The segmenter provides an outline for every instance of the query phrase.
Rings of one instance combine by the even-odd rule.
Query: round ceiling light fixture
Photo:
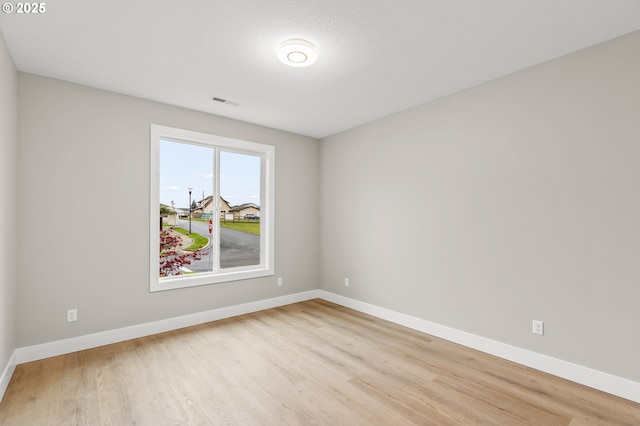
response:
[[[284,64],[295,67],[305,67],[313,64],[317,59],[317,53],[313,44],[305,40],[299,39],[290,39],[280,44],[278,51],[278,57]]]

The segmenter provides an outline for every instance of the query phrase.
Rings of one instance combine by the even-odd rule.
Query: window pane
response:
[[[261,167],[261,156],[220,151],[220,191],[221,199],[220,234],[220,268],[229,268],[254,265],[260,265],[260,236],[261,224],[260,217],[261,189],[260,185]]]
[[[162,225],[160,233],[160,276],[175,276],[214,271],[214,254],[209,221],[215,208],[212,195],[214,182],[214,148],[184,143],[160,140],[160,210]]]

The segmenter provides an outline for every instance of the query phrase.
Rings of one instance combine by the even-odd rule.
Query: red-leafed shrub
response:
[[[183,274],[182,267],[189,265],[194,261],[197,261],[201,259],[201,254],[198,252],[184,252],[179,249],[181,242],[180,237],[172,234],[171,231],[165,230],[160,231],[160,253],[159,272],[161,277],[181,275]]]

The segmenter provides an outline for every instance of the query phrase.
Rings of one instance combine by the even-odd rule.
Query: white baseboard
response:
[[[349,298],[322,290],[318,290],[318,297],[325,300],[416,330],[523,365],[624,398],[640,403],[640,383],[538,353],[503,343],[445,326]]]
[[[14,371],[17,364],[16,359],[16,352],[14,351],[11,356],[5,368],[0,377],[0,400],[1,402]]]
[[[299,302],[312,299],[319,298],[450,341],[588,386],[608,393],[640,403],[640,383],[503,343],[421,319],[322,290],[312,290],[304,292],[227,307],[93,334],[16,349],[0,377],[0,401],[4,393],[17,364],[28,362],[159,333]]]
[[[182,328],[213,321],[286,305],[312,299],[318,297],[317,289],[305,292],[298,293],[226,307],[153,322],[92,334],[31,346],[16,349],[15,353],[16,363],[19,364],[97,347]]]

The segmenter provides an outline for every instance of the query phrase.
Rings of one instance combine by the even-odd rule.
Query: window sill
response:
[[[182,275],[175,277],[161,277],[157,283],[151,283],[150,292],[154,292],[193,287],[212,284],[216,284],[235,281],[263,277],[274,275],[274,271],[269,268],[260,268],[260,269],[229,271],[230,272],[220,272],[215,274],[201,273],[190,275]]]

